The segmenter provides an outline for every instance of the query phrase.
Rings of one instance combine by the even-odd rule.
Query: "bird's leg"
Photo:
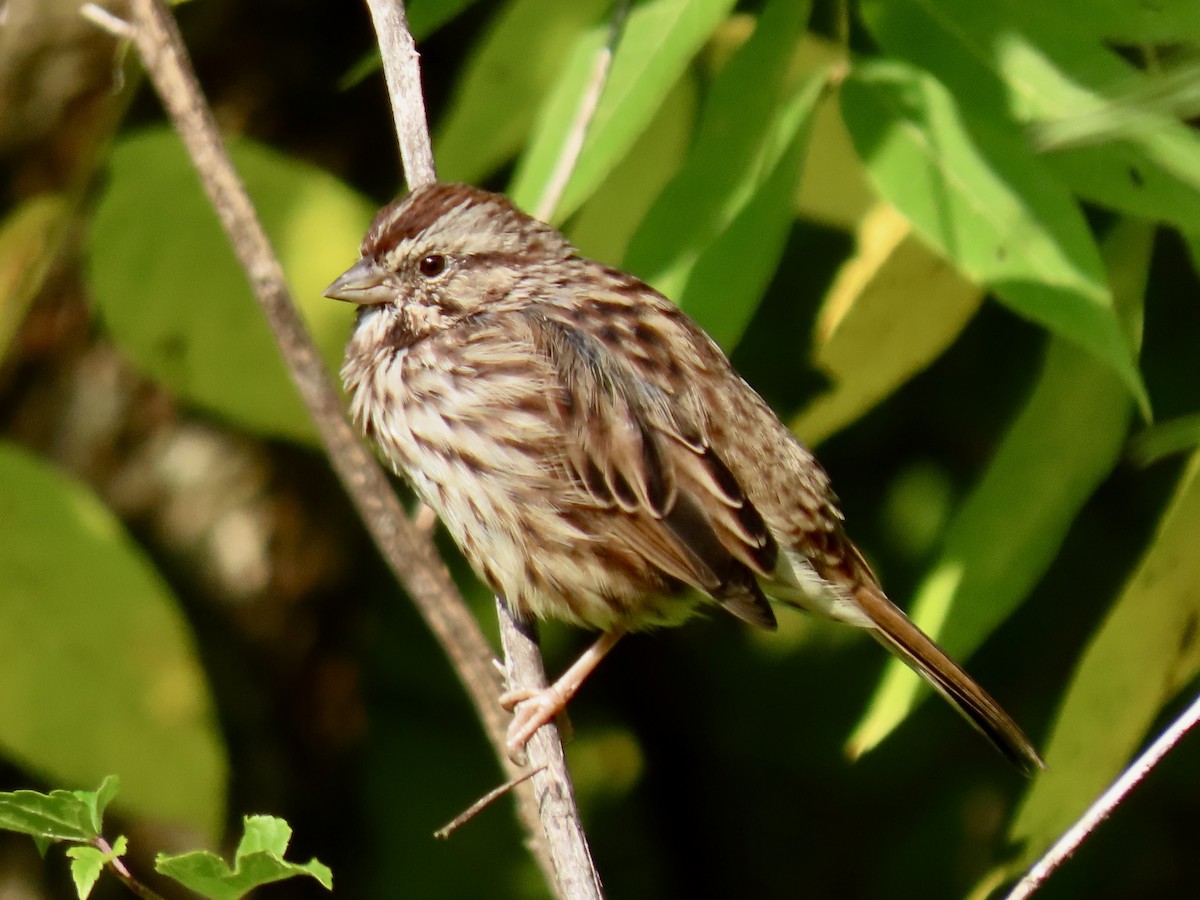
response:
[[[552,685],[539,689],[510,689],[501,694],[499,701],[502,707],[514,711],[514,717],[508,728],[506,738],[509,757],[515,760],[522,756],[525,745],[536,731],[556,718],[565,708],[585,680],[625,633],[617,629],[603,633]]]

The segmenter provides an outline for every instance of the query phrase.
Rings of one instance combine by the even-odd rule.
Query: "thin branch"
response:
[[[544,221],[549,221],[560,202],[581,154],[588,131],[593,121],[610,72],[613,60],[630,8],[630,0],[615,0],[611,15],[605,44],[597,54],[590,77],[576,111],[575,117],[563,143],[559,156],[542,195],[533,211],[535,217]]]
[[[427,533],[416,530],[405,516],[389,480],[344,418],[342,403],[298,315],[282,271],[243,186],[228,157],[211,112],[201,92],[173,18],[157,0],[131,0],[131,38],[158,93],[201,178],[202,185],[218,215],[267,318],[291,376],[318,429],[332,465],[383,556],[448,655],[473,704],[502,765],[511,778],[521,773],[508,759],[504,743],[508,716],[497,706],[498,679],[492,664],[493,652],[450,577]],[[527,828],[537,828],[538,817],[531,798],[519,806]]]
[[[376,33],[392,108],[394,124],[407,183],[411,189],[437,181],[420,79],[419,55],[408,27],[403,0],[366,0]]]
[[[1035,892],[1050,874],[1069,858],[1083,842],[1129,793],[1200,720],[1200,695],[1089,808],[1084,814],[1047,852],[1016,885],[1005,900],[1024,900]]]
[[[465,810],[440,829],[434,832],[434,837],[443,840],[447,839],[455,832],[498,799],[529,780],[543,770],[535,769],[492,789],[473,803]]]
[[[600,885],[576,806],[573,787],[558,732],[552,725],[541,728],[527,746],[529,766],[537,771],[530,791],[524,783],[517,788],[518,804],[523,820],[527,821],[530,798],[539,818],[550,860],[550,883],[562,898],[601,898]],[[410,187],[436,181],[421,90],[418,59],[408,27],[402,0],[367,0],[376,29],[402,157]],[[496,602],[509,687],[545,687],[546,679],[535,632],[517,621],[500,597]],[[546,866],[535,841],[534,850],[546,874]]]
[[[581,822],[558,728],[553,722],[539,729],[530,739],[526,748],[530,765],[540,770],[531,779],[553,860],[559,897],[575,900],[600,900],[603,896],[601,883],[593,862]],[[534,628],[517,620],[502,599],[496,598],[509,688],[545,689],[547,682]]]

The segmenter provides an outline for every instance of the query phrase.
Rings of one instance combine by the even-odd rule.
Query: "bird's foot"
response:
[[[534,734],[542,727],[552,722],[565,712],[570,697],[563,690],[558,682],[541,690],[521,689],[505,691],[500,698],[500,704],[504,709],[513,711],[514,717],[507,730],[506,737],[506,747],[510,759],[517,765],[524,765],[526,761],[525,747]]]

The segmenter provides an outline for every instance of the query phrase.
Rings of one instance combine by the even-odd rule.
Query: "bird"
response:
[[[756,628],[776,629],[775,605],[799,608],[864,630],[918,673],[1016,766],[1028,774],[1045,766],[1035,747],[1000,705],[890,601],[864,556],[848,536],[829,477],[818,461],[735,369],[721,348],[678,306],[634,275],[585,257],[554,227],[527,215],[504,196],[464,184],[421,185],[379,211],[361,243],[360,258],[326,289],[325,296],[359,306],[341,372],[353,421],[439,518],[476,573],[521,620],[555,618],[600,632],[598,639],[550,686],[538,691],[506,691],[499,701],[515,713],[507,734],[508,751],[516,760],[534,731],[556,718],[604,656],[627,633],[680,624],[703,609],[719,608]]]

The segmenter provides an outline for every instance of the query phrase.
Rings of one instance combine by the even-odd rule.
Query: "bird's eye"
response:
[[[422,276],[429,278],[433,278],[445,271],[447,264],[446,256],[439,254],[430,254],[421,259],[418,265],[418,270]]]

